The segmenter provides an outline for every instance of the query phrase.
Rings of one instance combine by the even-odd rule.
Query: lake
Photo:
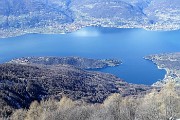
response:
[[[145,84],[150,85],[158,80],[163,79],[166,72],[162,70],[157,69],[157,66],[150,61],[143,59],[143,57],[147,55],[160,53],[171,52],[180,52],[180,30],[176,31],[148,31],[141,29],[125,29],[109,28],[93,27],[89,27],[80,30],[76,32],[65,34],[29,34],[21,36],[16,37],[6,38],[0,39],[0,62],[3,63],[15,58],[21,57],[34,56],[77,56],[90,58],[101,59],[115,58],[116,59],[122,60],[123,64],[117,67],[112,67],[104,69],[97,70],[103,72],[111,73],[121,78],[130,83]]]

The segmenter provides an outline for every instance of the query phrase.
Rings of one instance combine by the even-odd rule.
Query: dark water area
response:
[[[160,70],[150,61],[143,59],[144,56],[152,54],[175,52],[180,52],[180,31],[148,31],[141,29],[124,29],[110,28],[92,27],[88,27],[80,30],[76,32],[65,34],[29,34],[17,37],[15,37],[0,39],[0,62],[3,63],[15,58],[33,56],[75,56],[91,58],[100,59],[107,59],[112,58],[122,60],[123,64],[117,67],[111,67],[103,69],[97,70],[103,72],[111,73],[121,78],[130,83],[145,84],[150,85],[158,80],[163,79],[165,74],[165,70]]]

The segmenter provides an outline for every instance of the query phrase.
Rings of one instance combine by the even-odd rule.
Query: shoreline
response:
[[[164,31],[162,32],[173,31],[180,30],[180,27],[174,28],[168,28],[170,29],[164,28],[154,28],[150,26],[138,26],[140,27],[134,26],[135,27],[131,26],[109,26],[101,24],[103,25],[100,26],[96,25],[88,26],[90,25],[78,27],[74,29],[70,30],[72,29],[68,29],[66,30],[65,28],[65,30],[56,28],[51,30],[50,30],[47,28],[42,28],[42,31],[38,29],[37,30],[33,29],[25,29],[27,30],[19,29],[13,29],[13,28],[9,30],[4,29],[0,29],[0,39],[4,39],[9,38],[17,37],[29,34],[40,34],[44,35],[57,34],[62,35],[75,32],[81,29],[89,27],[99,27],[108,28],[125,29],[142,29],[148,31]],[[15,32],[12,31],[17,31]]]
[[[147,60],[151,61],[159,70],[163,70],[167,73],[163,76],[165,77],[161,80],[161,79],[152,84],[151,86],[158,86],[155,84],[157,84],[162,81],[165,81],[168,76],[169,70],[167,68],[163,68],[161,67],[151,59],[150,58],[142,57],[146,60]]]

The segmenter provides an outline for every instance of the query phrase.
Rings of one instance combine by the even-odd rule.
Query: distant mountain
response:
[[[134,20],[140,19],[145,16],[144,15],[141,10],[136,6],[134,6],[125,2],[116,0],[105,0],[93,1],[91,0],[79,3],[79,1],[80,0],[76,0],[72,2],[73,8],[74,8],[81,13],[85,14],[88,18],[89,15],[89,17],[107,19],[124,19],[125,22],[125,19]],[[77,3],[75,2],[77,1]]]
[[[163,28],[166,29],[171,26],[172,26],[172,29],[174,26],[174,29],[179,28],[180,20],[180,2],[177,0],[152,0],[148,6],[148,7],[144,9],[144,12],[147,16],[152,22],[158,24],[155,26],[159,26],[162,25],[162,28],[160,26],[159,28],[163,29]]]
[[[180,29],[180,11],[179,9],[180,5],[179,1],[175,0],[113,0],[59,0],[17,0],[0,0],[0,36],[3,37],[15,36],[28,33],[58,33],[71,32],[86,26],[91,26],[98,25],[106,27],[131,28],[141,28],[155,30],[165,30]]]
[[[57,2],[56,1],[44,0],[1,0],[0,3],[0,8],[1,22],[0,26],[2,29],[11,28],[20,28],[24,29],[29,28],[42,27],[51,26],[52,22],[59,24],[68,23],[74,22],[73,21],[73,19],[71,11],[69,10],[67,2],[65,0],[61,0]]]

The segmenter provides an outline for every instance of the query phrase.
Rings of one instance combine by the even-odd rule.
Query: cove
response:
[[[170,52],[180,52],[180,31],[148,31],[141,29],[123,29],[113,28],[91,27],[87,27],[72,33],[64,34],[28,34],[21,36],[8,38],[4,38],[0,39],[0,63],[3,63],[15,58],[33,56],[75,56],[91,58],[99,59],[103,59],[112,58],[122,60],[123,64],[117,67],[112,67],[104,69],[100,69],[96,70],[102,72],[111,73],[117,76],[130,83],[143,84],[150,85],[159,80],[164,78],[165,74],[165,70],[160,70],[150,61],[143,59],[143,57],[147,55],[154,54]]]

